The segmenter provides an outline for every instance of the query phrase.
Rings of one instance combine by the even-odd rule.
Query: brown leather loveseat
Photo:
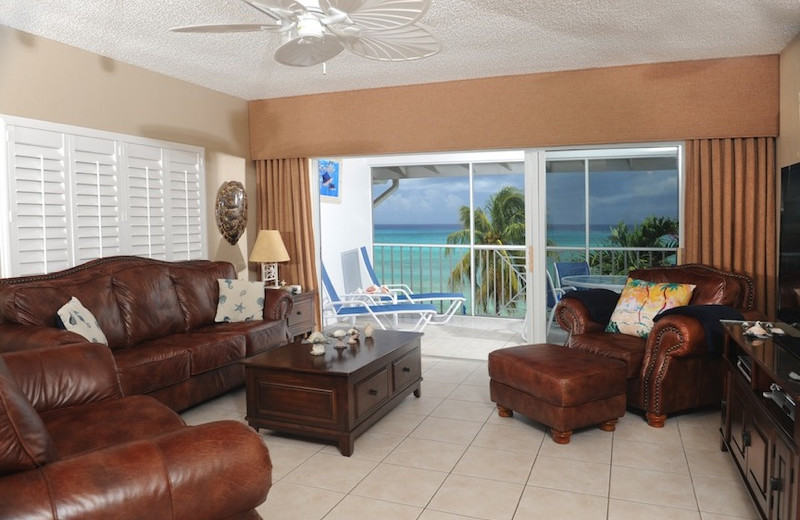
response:
[[[215,323],[219,292],[218,279],[236,279],[236,273],[231,263],[204,261],[168,262],[136,257],[109,257],[51,274],[0,280],[0,352],[31,349],[55,345],[88,342],[82,335],[56,327],[56,312],[73,296],[94,315],[115,358],[124,395],[148,394],[177,411],[182,410],[242,385],[244,381],[243,367],[238,363],[241,359],[284,344],[289,340],[286,319],[293,302],[283,290],[266,290],[263,319],[246,322]]]
[[[594,320],[587,306],[575,298],[563,298],[557,307],[555,317],[561,327],[569,333],[568,346],[597,354],[623,360],[627,366],[627,405],[644,411],[648,424],[655,427],[663,427],[667,414],[707,405],[720,403],[723,388],[721,357],[709,353],[704,325],[693,316],[681,315],[665,316],[657,321],[647,338],[617,333],[605,332],[605,325]],[[758,314],[752,311],[754,293],[752,279],[748,276],[738,273],[728,272],[700,264],[688,264],[680,266],[640,269],[629,272],[629,277],[652,282],[691,284],[695,285],[689,305],[721,305],[734,308],[750,319]]]
[[[165,520],[260,519],[254,508],[264,501],[271,485],[271,460],[261,437],[244,424],[236,421],[221,421],[190,427],[172,410],[149,396],[122,397],[113,357],[108,348],[95,342],[7,353],[0,356],[0,518],[7,520],[122,520],[131,519]]]

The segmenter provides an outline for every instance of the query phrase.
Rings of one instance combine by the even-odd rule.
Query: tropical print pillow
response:
[[[219,298],[215,322],[238,322],[259,320],[263,319],[264,300],[265,295],[263,282],[252,282],[234,279],[218,279],[219,287]]]
[[[653,319],[658,313],[671,308],[689,304],[695,285],[689,284],[667,283],[657,283],[629,278],[621,294],[615,309],[606,328],[606,332],[619,333],[642,337],[647,337],[653,327]]]

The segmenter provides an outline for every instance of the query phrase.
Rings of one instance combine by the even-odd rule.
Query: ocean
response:
[[[461,229],[461,225],[445,224],[427,224],[417,225],[395,224],[375,224],[373,241],[377,244],[446,244],[448,235]],[[584,228],[580,225],[566,225],[562,226],[549,226],[548,231],[548,238],[554,246],[569,247],[580,247],[584,245]],[[590,230],[590,246],[602,246],[609,235],[612,225],[593,225]]]

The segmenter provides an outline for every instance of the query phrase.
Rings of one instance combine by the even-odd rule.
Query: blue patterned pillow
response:
[[[82,303],[75,297],[73,297],[57,311],[57,323],[60,327],[80,335],[87,339],[88,341],[108,345],[108,341],[92,313],[82,305]]]
[[[264,297],[265,295],[263,282],[252,282],[234,279],[218,279],[219,287],[219,298],[215,322],[237,322],[263,320]]]

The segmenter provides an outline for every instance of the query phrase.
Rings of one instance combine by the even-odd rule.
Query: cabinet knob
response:
[[[368,394],[374,396],[378,394],[378,391],[374,389],[370,389],[368,392]]]
[[[780,491],[783,487],[783,481],[781,478],[773,477],[771,479],[770,477],[769,485],[770,491]]]
[[[751,435],[749,431],[745,430],[743,430],[741,434],[743,447],[749,447],[751,444]]]
[[[407,367],[403,367],[402,370],[404,372],[410,372],[411,370],[411,368],[406,366]]]

